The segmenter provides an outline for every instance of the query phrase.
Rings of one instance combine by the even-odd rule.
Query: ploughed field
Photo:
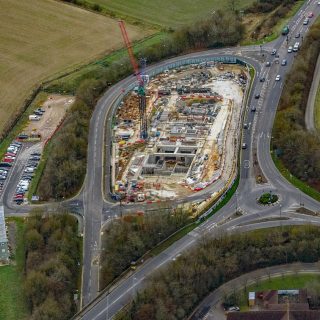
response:
[[[30,1],[12,0],[0,0],[0,127],[0,137],[7,124],[17,115],[25,100],[31,92],[41,81],[52,78],[74,68],[78,65],[85,63],[104,53],[109,52],[113,49],[122,47],[122,38],[116,20],[53,0],[34,0]],[[126,25],[131,39],[136,39],[144,37],[145,33],[138,27]]]
[[[191,23],[195,20],[207,15],[207,16],[219,9],[229,9],[232,1],[210,0],[151,0],[100,0],[86,0],[89,2],[97,4],[110,11],[122,17],[129,17],[135,20],[141,20],[147,23],[160,25],[167,27],[176,27],[187,23]],[[236,2],[236,9],[241,9],[246,7],[253,3],[253,0],[241,0]]]

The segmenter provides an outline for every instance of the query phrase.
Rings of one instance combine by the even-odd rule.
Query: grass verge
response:
[[[12,257],[12,264],[4,267],[0,267],[0,282],[1,286],[0,295],[0,319],[12,320],[21,319],[26,319],[29,314],[24,295],[23,286],[24,252],[23,240],[24,224],[22,218],[8,218],[7,222],[15,223],[16,227],[16,232],[15,236],[16,242],[16,250]]]
[[[46,163],[50,153],[51,148],[51,142],[49,141],[47,145],[44,147],[43,152],[41,156],[41,159],[38,166],[35,171],[35,173],[31,182],[28,193],[28,201],[31,201],[32,196],[35,195],[36,195],[37,190],[42,174],[45,168]],[[40,202],[35,202],[38,203]]]
[[[298,11],[304,3],[306,1],[302,0],[296,3],[288,13],[286,16],[278,20],[277,24],[272,28],[272,32],[270,35],[258,40],[249,40],[247,39],[242,42],[241,41],[241,45],[257,45],[264,44],[270,42],[274,40],[278,37],[281,36],[281,32],[283,28],[287,25],[289,21]]]
[[[314,113],[315,121],[315,126],[318,131],[320,131],[320,84],[317,91],[317,93],[315,103]]]
[[[271,151],[271,155],[275,165],[282,175],[293,185],[304,193],[308,195],[314,199],[318,201],[320,201],[320,194],[319,192],[308,185],[291,174],[278,157],[272,152]]]

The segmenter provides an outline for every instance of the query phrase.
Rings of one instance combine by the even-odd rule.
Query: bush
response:
[[[157,244],[185,225],[190,221],[190,216],[187,212],[179,210],[166,212],[161,210],[154,213],[143,216],[126,216],[123,220],[119,220],[111,223],[104,234],[102,241],[103,253],[101,259],[101,288],[105,287],[128,268],[130,267],[131,263],[139,259],[140,257]]]
[[[265,193],[261,195],[258,201],[261,204],[265,205],[274,203],[278,200],[278,196],[270,193]]]
[[[76,307],[73,301],[73,295],[77,287],[78,276],[80,271],[79,263],[80,259],[80,240],[77,235],[77,222],[75,218],[65,213],[50,215],[44,215],[42,211],[31,214],[26,223],[25,240],[26,262],[25,270],[26,274],[24,284],[25,291],[32,316],[32,319],[51,320],[60,320],[69,319],[76,312]]]

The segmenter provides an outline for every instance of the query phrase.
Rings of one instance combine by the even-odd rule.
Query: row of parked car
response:
[[[33,177],[35,171],[40,161],[41,153],[39,152],[33,152],[29,158],[27,162],[20,180],[17,186],[13,200],[15,203],[19,205],[23,203],[26,192],[29,190],[29,186]]]
[[[15,141],[11,143],[6,152],[0,163],[0,191],[1,193],[3,189],[9,173],[10,169],[12,166],[20,149],[21,149],[22,143],[18,141]]]
[[[34,114],[30,115],[29,116],[29,120],[32,121],[38,121],[40,120],[42,115],[45,113],[45,110],[44,110],[40,108],[36,109],[34,112]]]

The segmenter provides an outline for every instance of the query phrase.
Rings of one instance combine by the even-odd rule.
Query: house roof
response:
[[[4,207],[0,205],[0,242],[7,242],[6,228],[5,225],[4,211]]]
[[[307,311],[289,311],[289,315],[286,311],[261,311],[239,312],[230,312],[227,316],[227,320],[288,320],[286,319],[295,320],[320,320],[320,311],[316,310],[309,310]]]
[[[283,316],[285,315],[285,311],[252,311],[248,312],[229,312],[227,316],[227,320],[282,320]]]

